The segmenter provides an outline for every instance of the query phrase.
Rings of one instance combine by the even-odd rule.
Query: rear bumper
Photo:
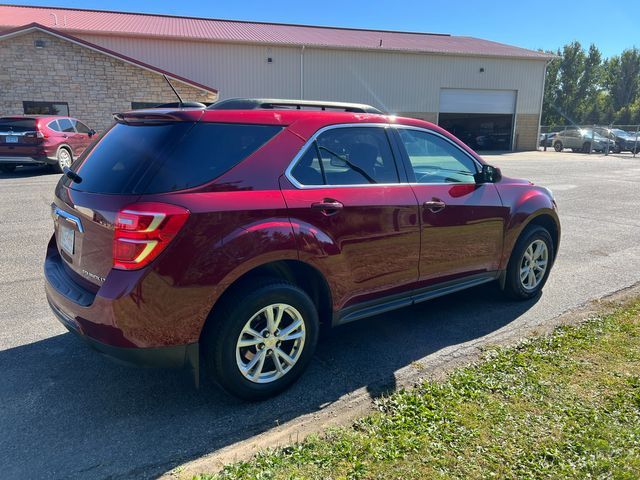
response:
[[[71,332],[83,340],[91,347],[110,359],[124,365],[140,367],[169,368],[182,368],[186,367],[197,368],[199,353],[199,343],[183,345],[149,348],[127,348],[110,345],[99,341],[83,333],[80,326],[74,319],[59,308],[48,298],[50,308],[59,321]]]
[[[93,348],[106,356],[123,364],[147,367],[178,368],[189,367],[197,371],[199,352],[198,342],[180,340],[180,329],[168,329],[153,333],[147,326],[162,323],[162,318],[157,317],[158,311],[154,317],[140,317],[138,312],[122,309],[122,301],[126,302],[130,292],[121,285],[117,296],[110,297],[105,293],[101,295],[101,289],[96,293],[90,292],[73,280],[65,270],[53,239],[48,248],[44,266],[46,295],[50,308],[60,322],[71,332],[79,336]],[[128,328],[120,328],[123,324]]]

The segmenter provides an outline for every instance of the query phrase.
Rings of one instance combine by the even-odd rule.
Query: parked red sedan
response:
[[[369,106],[291,101],[242,100],[222,102],[206,109],[141,110],[115,115],[116,123],[59,182],[52,207],[54,229],[45,258],[46,293],[53,312],[68,329],[80,335],[99,351],[131,363],[160,366],[190,366],[197,376],[201,357],[210,376],[226,390],[242,398],[259,399],[276,394],[295,381],[312,360],[320,324],[339,325],[492,281],[513,299],[528,299],[539,294],[549,276],[560,242],[560,225],[552,192],[525,180],[506,178],[456,138],[435,125],[420,120],[382,115]]]
[[[23,116],[16,116],[0,117],[0,171],[7,173],[14,171],[17,166],[28,165],[46,164],[56,166],[61,172],[64,167],[70,167],[76,157],[81,155],[90,143],[96,132],[88,127],[83,123],[73,118],[61,116]]]

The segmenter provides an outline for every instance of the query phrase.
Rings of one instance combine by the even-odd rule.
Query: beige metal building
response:
[[[446,35],[273,24],[83,10],[0,6],[0,32],[34,22],[121,55],[202,85],[213,85],[219,92],[220,99],[235,97],[275,97],[346,101],[368,103],[391,113],[421,118],[440,124],[477,149],[523,150],[536,148],[543,95],[546,64],[550,57],[542,53],[480,39]]]

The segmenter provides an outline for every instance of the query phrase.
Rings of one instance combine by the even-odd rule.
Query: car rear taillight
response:
[[[42,139],[47,138],[47,135],[46,135],[42,132],[39,130],[32,132],[26,132],[24,136],[29,138],[33,138]]]
[[[168,245],[182,228],[191,213],[186,208],[164,203],[146,202],[131,205],[120,211],[116,216],[113,249],[114,268],[128,270],[140,269],[154,260]]]

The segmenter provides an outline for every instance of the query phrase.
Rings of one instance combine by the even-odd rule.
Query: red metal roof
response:
[[[31,23],[37,23],[54,29],[71,33],[112,34],[127,36],[159,37],[173,39],[270,44],[389,51],[401,51],[426,53],[546,59],[552,56],[539,52],[472,37],[437,34],[354,29],[238,21],[91,10],[0,5],[0,29],[14,28]]]

